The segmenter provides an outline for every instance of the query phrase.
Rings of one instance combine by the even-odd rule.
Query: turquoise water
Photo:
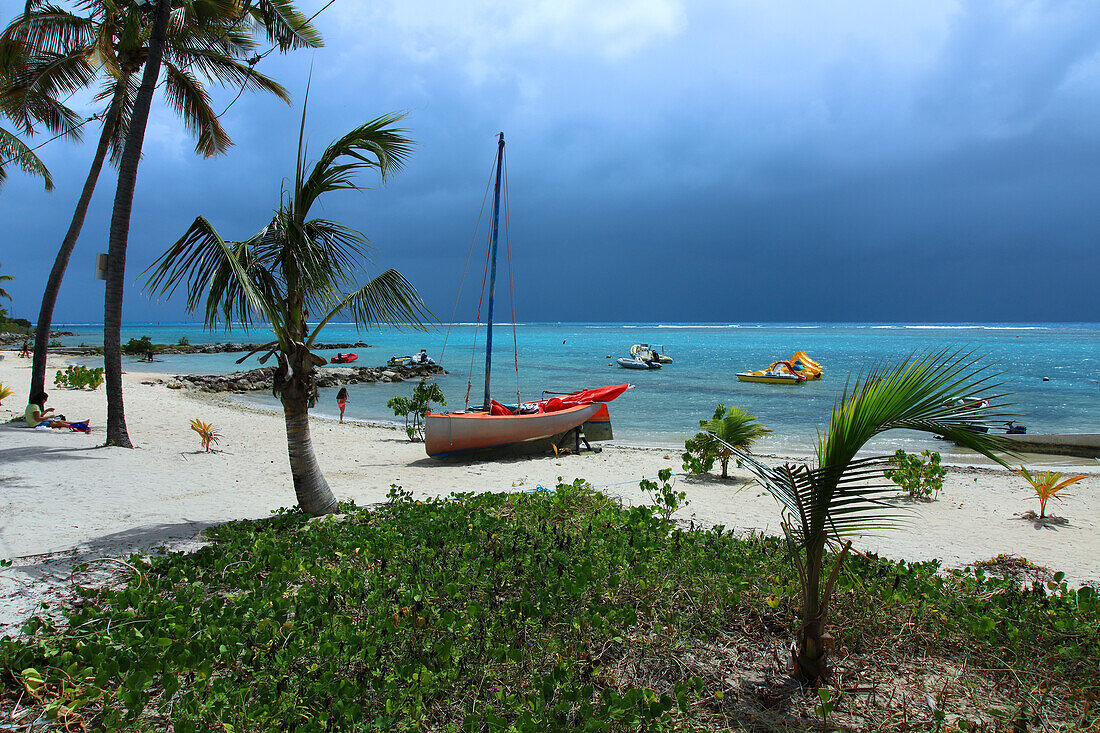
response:
[[[988,355],[1004,375],[1019,419],[1032,432],[1100,432],[1100,324],[977,324],[973,325],[821,324],[522,324],[514,328],[519,351],[521,399],[538,399],[542,390],[561,391],[627,382],[637,386],[610,405],[617,441],[638,444],[679,446],[719,402],[748,409],[776,432],[762,447],[776,449],[810,449],[847,377],[884,360],[895,360],[920,350],[953,347]],[[426,333],[386,330],[357,333],[352,326],[335,324],[325,328],[324,342],[366,341],[374,347],[357,349],[359,365],[381,366],[391,355],[413,353],[423,347],[439,362],[447,329]],[[450,407],[462,407],[468,379],[472,384],[470,404],[480,404],[484,377],[484,327],[477,334],[478,351],[471,362],[474,326],[454,326],[441,362],[451,373],[438,377]],[[735,372],[762,368],[801,349],[825,367],[825,379],[796,386],[740,383]],[[173,343],[185,336],[193,343],[265,341],[267,331],[206,334],[195,324],[130,324],[124,329],[123,340],[148,334],[157,343]],[[221,373],[258,366],[255,356],[239,367],[233,362],[243,354],[170,356],[152,364],[127,359],[124,369],[172,373]],[[351,385],[347,416],[354,419],[395,419],[384,403],[393,395],[411,392],[410,383]],[[493,397],[513,402],[517,390],[511,325],[494,329]],[[625,370],[613,363],[637,342],[660,343],[675,362],[653,371]],[[875,448],[944,449],[943,444],[921,435],[898,433],[880,438]],[[101,326],[72,324],[58,327],[76,332],[62,341],[68,345],[101,343]],[[323,390],[316,412],[336,415],[335,390]],[[278,403],[269,395],[249,395],[241,399],[274,407]]]

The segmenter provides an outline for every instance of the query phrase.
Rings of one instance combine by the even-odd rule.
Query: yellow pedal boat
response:
[[[735,374],[740,381],[772,384],[798,384],[806,382],[806,378],[797,372],[788,361],[778,361],[769,366],[767,370],[748,371]]]

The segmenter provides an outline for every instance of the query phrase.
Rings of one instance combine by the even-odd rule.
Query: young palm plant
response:
[[[895,365],[882,365],[848,383],[835,403],[831,419],[817,442],[815,464],[767,466],[746,451],[715,436],[755,475],[758,482],[777,500],[785,517],[782,525],[801,586],[801,624],[793,664],[796,675],[808,684],[819,685],[828,676],[827,655],[830,639],[825,629],[833,586],[852,542],[847,537],[890,526],[900,518],[884,501],[894,488],[883,480],[883,470],[890,465],[890,456],[856,457],[870,439],[890,429],[907,429],[936,434],[977,451],[1004,465],[996,454],[1005,448],[1003,439],[981,431],[990,422],[1004,421],[1005,416],[994,412],[1002,406],[991,404],[1005,395],[993,394],[999,386],[986,363],[968,353],[943,350],[912,356]],[[829,569],[826,548],[831,542],[838,550]],[[955,404],[961,397],[981,397],[986,401]]]
[[[692,441],[692,446],[695,451],[704,455],[708,454],[719,461],[722,469],[721,478],[728,478],[728,465],[733,455],[732,451],[725,446],[731,445],[746,449],[760,438],[772,434],[771,430],[762,424],[756,422],[757,417],[735,406],[726,409],[723,405],[719,404],[712,419],[708,421],[701,421],[700,426],[702,430]],[[704,465],[709,469],[711,463],[707,460]],[[716,442],[715,437],[721,439]]]
[[[1045,508],[1049,499],[1056,496],[1056,494],[1070,485],[1086,478],[1086,475],[1079,475],[1062,480],[1063,474],[1059,472],[1043,471],[1036,471],[1033,475],[1025,467],[1021,466],[1017,472],[1032,486],[1040,502],[1040,511],[1038,519],[1045,519]]]
[[[369,243],[363,234],[340,223],[310,216],[311,209],[325,193],[359,188],[352,178],[362,168],[376,168],[383,180],[403,165],[412,143],[394,124],[402,117],[389,114],[360,126],[332,143],[310,169],[304,143],[305,113],[303,109],[293,190],[283,191],[282,202],[269,224],[246,241],[226,242],[207,220],[199,216],[181,239],[150,267],[146,289],[167,296],[186,280],[189,313],[202,307],[208,329],[262,319],[277,336],[260,361],[277,354],[274,394],[283,402],[290,464],[298,506],[313,516],[331,511],[336,501],[319,467],[311,442],[307,412],[317,401],[315,369],[326,361],[309,350],[325,325],[338,314],[349,314],[359,328],[382,324],[420,328],[430,316],[412,285],[397,271],[389,269],[362,286],[349,291]],[[311,329],[306,320],[310,314],[320,314],[319,323]]]

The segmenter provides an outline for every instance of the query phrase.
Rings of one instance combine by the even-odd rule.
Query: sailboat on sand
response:
[[[517,388],[517,404],[509,406],[492,399],[490,389],[492,358],[493,319],[504,148],[504,134],[499,133],[495,170],[495,183],[488,258],[490,267],[488,300],[484,397],[482,405],[471,408],[461,412],[429,413],[424,417],[426,453],[430,456],[440,458],[475,452],[521,452],[537,441],[562,439],[575,430],[578,442],[582,433],[586,440],[611,440],[612,433],[607,403],[633,387],[628,384],[609,386],[566,393],[543,392],[544,399],[526,403],[520,402]]]

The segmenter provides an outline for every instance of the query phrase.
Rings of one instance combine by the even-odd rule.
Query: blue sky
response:
[[[1087,0],[1012,2],[764,2],[651,0],[483,2],[339,0],[317,17],[326,48],[265,58],[259,67],[293,91],[294,105],[243,95],[223,119],[237,146],[219,160],[197,158],[187,135],[158,98],[147,134],[131,229],[124,317],[131,321],[184,319],[182,297],[160,304],[142,293],[137,276],[202,214],[228,238],[245,238],[266,223],[292,166],[302,96],[313,65],[308,127],[312,151],[378,114],[402,110],[417,150],[408,167],[380,189],[332,195],[319,213],[359,228],[372,239],[377,267],[396,267],[414,282],[437,315],[449,320],[492,161],[495,133],[504,130],[508,145],[517,319],[525,321],[1100,321],[1100,214],[1100,4]],[[13,314],[31,318],[87,171],[98,130],[82,146],[58,141],[40,150],[59,184],[54,194],[14,170],[0,194],[0,265],[12,275]],[[91,277],[94,252],[105,251],[114,179],[104,174],[66,279],[55,321],[100,321],[103,287]],[[472,304],[462,303],[458,320],[472,320]],[[324,3],[299,0],[308,14]],[[218,109],[235,96],[217,91]]]

